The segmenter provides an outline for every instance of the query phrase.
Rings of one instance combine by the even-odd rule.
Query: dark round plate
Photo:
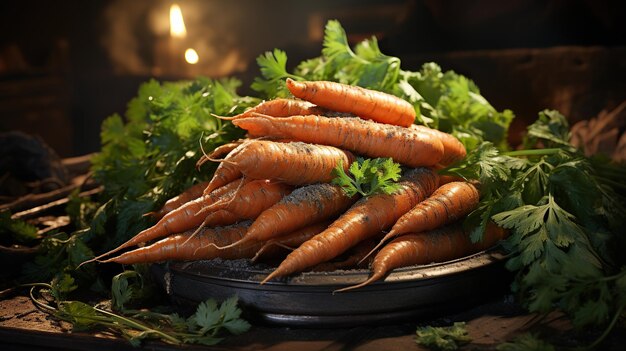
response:
[[[271,271],[270,267],[250,264],[248,260],[214,260],[152,265],[154,274],[170,296],[180,302],[198,302],[213,298],[219,301],[237,295],[246,316],[256,322],[288,326],[324,327],[351,326],[369,324],[388,324],[421,317],[441,315],[460,308],[466,308],[506,291],[510,282],[510,275],[504,267],[504,256],[497,252],[486,251],[467,257],[443,263],[408,267],[395,270],[383,280],[352,291],[333,293],[337,289],[363,281],[368,277],[369,271],[364,269],[327,272],[310,272],[260,285],[260,281]]]

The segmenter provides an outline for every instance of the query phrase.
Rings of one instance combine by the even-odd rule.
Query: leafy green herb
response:
[[[28,244],[37,239],[37,228],[34,226],[22,220],[11,218],[11,211],[0,211],[0,239],[4,242],[11,243]]]
[[[433,62],[424,64],[419,72],[401,71],[400,80],[406,82],[401,88],[407,100],[418,104],[423,115],[419,117],[421,122],[431,127],[453,134],[461,140],[468,150],[472,150],[484,141],[488,141],[503,149],[507,148],[506,139],[509,126],[514,117],[513,111],[507,110],[499,112],[481,95],[479,90],[473,81],[452,71],[443,72],[440,66]]]
[[[400,165],[396,163],[390,158],[380,158],[370,159],[358,158],[349,166],[349,175],[345,173],[343,164],[341,161],[332,172],[335,176],[331,183],[341,186],[349,197],[358,194],[366,196],[379,192],[390,194],[396,191],[400,187],[395,182],[400,178],[401,172]]]
[[[276,49],[272,52],[266,52],[257,58],[257,62],[260,68],[261,77],[256,77],[251,87],[265,98],[286,97],[291,95],[284,85],[284,81],[287,77],[297,80],[329,80],[393,93],[399,76],[400,68],[400,60],[396,57],[384,55],[380,50],[375,36],[360,42],[353,50],[350,46],[345,32],[338,21],[332,20],[326,24],[322,53],[321,57],[306,60],[298,64],[292,74],[287,71],[287,57],[286,52]]]
[[[517,337],[511,342],[502,343],[495,348],[499,351],[555,351],[555,347],[552,345],[542,340],[537,336],[531,333],[527,333],[521,335]]]
[[[199,304],[195,313],[186,320],[177,314],[168,315],[156,313],[137,313],[133,315],[118,314],[80,301],[67,301],[58,299],[61,295],[57,292],[58,287],[47,284],[38,284],[39,291],[34,286],[31,290],[31,298],[38,307],[60,319],[71,323],[74,330],[90,330],[96,328],[105,328],[116,332],[130,341],[133,346],[139,346],[144,339],[158,339],[171,344],[194,343],[208,345],[215,345],[223,339],[224,331],[236,335],[246,332],[251,327],[248,323],[240,318],[241,311],[237,306],[237,299],[233,297],[224,301],[219,306],[212,298]],[[49,292],[56,298],[52,303],[38,296],[37,292]]]
[[[601,165],[585,157],[569,144],[568,124],[564,116],[555,111],[542,111],[537,121],[528,128],[527,145],[541,145],[551,147],[546,149],[524,149],[502,153],[491,144],[482,144],[470,153],[465,161],[449,167],[442,172],[480,181],[482,197],[480,207],[469,216],[465,224],[472,229],[472,240],[480,240],[487,222],[491,220],[511,231],[505,245],[510,252],[506,267],[518,273],[513,288],[531,312],[546,313],[558,307],[569,313],[576,328],[591,325],[610,325],[624,310],[626,291],[620,288],[620,282],[626,274],[626,269],[621,253],[625,248],[624,240],[609,233],[619,233],[624,224],[623,212],[625,200],[609,177],[614,174],[617,166]]]
[[[446,327],[437,327],[427,326],[422,328],[418,328],[416,332],[416,342],[421,346],[427,347],[432,350],[438,350],[447,351],[456,350],[461,346],[468,343],[472,340],[469,336],[464,322],[455,322],[452,326]]]
[[[95,271],[93,266],[84,266],[78,269],[77,266],[84,261],[94,257],[92,250],[88,247],[84,241],[85,230],[70,236],[65,233],[58,233],[48,236],[42,240],[39,246],[39,254],[32,261],[25,263],[22,270],[23,274],[22,279],[26,282],[34,282],[49,281],[59,274],[68,274],[84,283],[92,284],[96,276]]]
[[[569,142],[570,137],[569,126],[565,117],[557,111],[551,110],[544,110],[539,113],[537,122],[529,126],[527,130],[527,134],[524,141],[525,148],[531,148],[535,146],[539,140],[542,140],[545,147],[562,147],[569,151],[575,151],[575,149]]]
[[[291,96],[283,83],[286,77],[298,80],[327,80],[369,88],[396,95],[412,103],[416,111],[420,111],[417,117],[418,122],[453,134],[459,138],[470,151],[486,140],[502,149],[507,149],[506,139],[508,128],[514,116],[510,109],[499,112],[481,95],[477,86],[469,79],[452,71],[443,72],[440,66],[434,63],[425,63],[419,72],[401,70],[401,63],[399,58],[386,55],[381,52],[375,37],[359,42],[352,48],[349,43],[345,32],[338,21],[329,21],[326,26],[321,56],[300,62],[291,74],[287,68],[287,56],[285,52],[278,50],[267,52],[257,58],[262,77],[257,77],[252,85],[253,89],[266,98]]]

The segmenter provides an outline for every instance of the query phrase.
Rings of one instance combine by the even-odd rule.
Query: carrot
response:
[[[326,183],[318,183],[298,188],[271,207],[259,214],[244,237],[238,242],[230,245],[237,245],[250,241],[267,241],[311,224],[334,217],[343,212],[357,200],[357,196],[351,197],[347,196],[341,187]]]
[[[224,194],[220,201],[211,204],[201,209],[196,215],[198,217],[203,217],[206,219],[200,223],[194,223],[193,226],[202,225],[200,226],[223,224],[230,224],[231,219],[224,222],[223,217],[232,218],[236,220],[247,219],[254,219],[262,212],[276,203],[285,196],[289,194],[293,189],[290,185],[284,183],[262,179],[263,180],[253,180],[243,183],[241,187]],[[182,228],[178,231],[183,231],[192,228]]]
[[[411,232],[423,232],[435,229],[455,221],[465,216],[476,208],[479,202],[479,193],[475,186],[467,182],[451,182],[441,186],[429,197],[418,204],[412,209],[401,217],[387,234],[383,238],[379,243],[370,253],[371,254],[391,238]]]
[[[140,232],[130,239],[119,246],[92,259],[83,262],[81,265],[101,259],[122,249],[166,236],[170,234],[182,232],[193,228],[201,224],[206,219],[206,214],[199,214],[203,209],[220,200],[227,195],[232,196],[232,192],[241,186],[244,180],[239,180],[228,184],[207,195],[203,195],[196,199],[189,201],[176,209],[171,211],[166,214],[154,225]]]
[[[265,241],[249,241],[252,242],[261,242],[262,245],[251,260],[252,262],[256,262],[261,257],[277,257],[280,251],[287,249],[292,251],[295,247],[297,247],[310,238],[326,229],[330,222],[328,221],[322,221],[294,231],[285,235]]]
[[[203,154],[197,162],[196,164],[196,168],[199,168],[205,163],[211,159],[224,157],[228,154],[243,142],[243,140],[239,140],[224,144],[216,148],[209,154]]]
[[[129,264],[159,262],[170,260],[188,261],[193,260],[203,260],[216,258],[231,259],[249,258],[258,256],[261,250],[264,257],[274,257],[280,255],[280,246],[291,245],[298,245],[324,229],[327,223],[321,223],[307,227],[283,237],[276,241],[274,246],[258,241],[252,241],[244,245],[223,250],[216,249],[215,245],[222,246],[238,240],[244,235],[251,222],[246,221],[227,226],[207,228],[202,229],[198,235],[193,236],[192,231],[173,235],[147,246],[126,252],[116,257],[101,261],[101,263],[113,262],[123,264]]]
[[[329,260],[339,255],[360,242],[379,234],[390,227],[405,213],[435,190],[437,186],[437,174],[428,169],[421,168],[410,171],[398,181],[399,189],[392,194],[376,194],[363,198],[358,201],[324,231],[301,245],[289,255],[285,259],[277,268],[261,282],[264,283],[276,277],[288,275]]]
[[[244,245],[228,250],[218,250],[209,244],[213,243],[225,245],[241,238],[245,233],[251,221],[247,221],[229,226],[222,227],[204,228],[194,238],[190,238],[192,234],[192,230],[180,234],[176,234],[165,238],[150,245],[126,252],[116,257],[101,261],[103,263],[113,262],[127,265],[129,264],[158,262],[170,260],[194,260],[209,259],[219,257],[227,259],[250,257],[258,250],[260,243],[256,242],[248,245]]]
[[[312,115],[277,118],[258,114],[253,117],[244,118],[233,120],[234,124],[246,130],[253,136],[268,136],[278,138],[287,138],[309,143],[329,145],[352,151],[356,153],[370,157],[391,157],[397,162],[411,167],[426,166],[432,166],[438,163],[443,155],[443,146],[440,140],[426,133],[397,126],[383,124],[356,118],[335,118]]]
[[[289,184],[296,185],[309,184],[319,182],[330,182],[334,177],[332,170],[342,161],[346,171],[355,158],[352,153],[330,146],[309,144],[300,142],[292,142],[286,143],[261,140],[251,140],[244,143],[230,154],[223,162],[231,164],[247,178],[256,179],[270,179],[279,180]]]
[[[322,114],[326,112],[324,108],[315,105],[307,101],[294,99],[277,98],[272,100],[264,101],[240,114],[232,117],[227,117],[224,119],[235,119],[249,117],[254,113],[258,113],[275,117],[286,117],[296,115],[318,114]]]
[[[205,195],[224,185],[229,183],[241,177],[242,173],[232,163],[226,162],[221,162],[215,171],[213,176],[209,183],[205,189],[204,193]],[[227,160],[231,157],[238,153],[243,143],[236,147],[228,153],[225,159]],[[207,157],[207,160],[211,160],[211,158]]]
[[[166,201],[164,205],[160,209],[156,211],[146,213],[144,216],[151,216],[156,219],[160,219],[166,214],[188,202],[197,198],[203,195],[204,190],[207,186],[209,182],[200,182],[190,187],[184,191],[180,194]]]
[[[461,182],[465,181],[462,177],[453,175],[443,174],[439,174],[439,184],[442,185],[452,182]]]
[[[468,233],[464,232],[461,223],[441,228],[435,231],[404,235],[396,238],[383,247],[376,255],[372,263],[372,275],[365,281],[356,285],[336,290],[335,292],[347,291],[365,286],[386,276],[391,270],[401,267],[447,261],[452,259],[459,258],[490,248],[506,237],[507,232],[490,222],[482,241],[476,243],[472,243]]]
[[[457,161],[464,159],[466,155],[466,151],[465,147],[461,142],[461,141],[451,134],[440,131],[436,129],[433,129],[420,125],[411,124],[410,129],[430,134],[439,139],[443,146],[443,156],[439,163],[443,166],[447,166]]]
[[[297,97],[334,111],[352,113],[364,119],[368,119],[383,123],[407,127],[414,123],[416,115],[414,107],[408,102],[398,97],[382,92],[329,81],[297,81],[287,78],[286,85],[292,94]]]
[[[291,186],[265,180],[257,180],[246,182],[242,179],[241,186],[227,192],[220,197],[218,201],[214,201],[210,196],[203,196],[186,204],[167,214],[153,226],[142,231],[126,242],[114,249],[91,260],[96,260],[125,248],[177,233],[197,228],[197,232],[208,223],[231,224],[237,220],[254,218],[262,211],[275,203],[291,191]],[[209,216],[215,213],[217,215]]]

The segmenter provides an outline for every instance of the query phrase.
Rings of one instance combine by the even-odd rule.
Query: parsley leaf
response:
[[[4,211],[0,211],[0,238],[1,242],[27,244],[31,243],[37,239],[37,227],[34,226],[20,219],[12,219],[10,211],[6,210]]]
[[[525,148],[532,148],[540,139],[545,143],[544,147],[563,147],[569,150],[575,150],[569,142],[570,137],[569,126],[566,118],[560,112],[553,110],[544,110],[539,113],[537,121],[530,125],[527,129],[527,134],[524,141]]]
[[[396,163],[390,158],[377,158],[373,159],[357,158],[349,167],[349,175],[345,173],[343,164],[341,161],[332,172],[335,176],[331,183],[341,186],[348,196],[353,196],[357,194],[368,196],[379,192],[390,194],[396,191],[399,187],[395,182],[401,177],[401,170],[400,165]]]
[[[263,94],[268,98],[286,97],[290,96],[290,92],[283,83],[286,78],[290,77],[296,80],[302,79],[301,77],[288,73],[286,65],[287,65],[287,56],[285,52],[275,48],[272,52],[268,51],[257,58],[257,64],[259,65],[262,77],[256,77],[251,86],[252,89]]]
[[[427,326],[422,328],[418,328],[416,332],[416,342],[421,346],[423,346],[433,350],[443,350],[447,351],[452,350],[456,350],[461,346],[468,343],[472,340],[469,336],[464,322],[455,322],[452,326],[446,327],[437,327]]]

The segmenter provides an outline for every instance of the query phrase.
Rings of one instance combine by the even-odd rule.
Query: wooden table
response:
[[[372,326],[360,326],[351,328],[311,329],[260,326],[256,325],[243,335],[230,337],[217,346],[209,347],[194,345],[177,346],[151,341],[143,344],[143,349],[154,350],[266,350],[273,351],[292,350],[305,351],[322,350],[326,351],[345,350],[370,351],[399,350],[425,350],[415,343],[414,336],[417,326],[434,325],[448,325],[455,321],[466,321],[469,333],[473,340],[464,350],[492,350],[499,344],[529,330],[545,332],[548,337],[557,336],[559,341],[572,345],[587,344],[600,334],[593,332],[584,334],[572,330],[568,320],[557,313],[553,313],[541,320],[535,315],[526,314],[513,300],[510,295],[505,295],[451,315],[432,319],[394,325]],[[71,332],[70,326],[37,309],[31,302],[29,298],[24,296],[16,296],[0,302],[0,342],[2,350],[38,350],[43,349],[56,350],[136,350],[125,340],[105,332]],[[622,350],[626,342],[626,333],[623,326],[612,332],[606,343],[602,346],[601,350]]]

